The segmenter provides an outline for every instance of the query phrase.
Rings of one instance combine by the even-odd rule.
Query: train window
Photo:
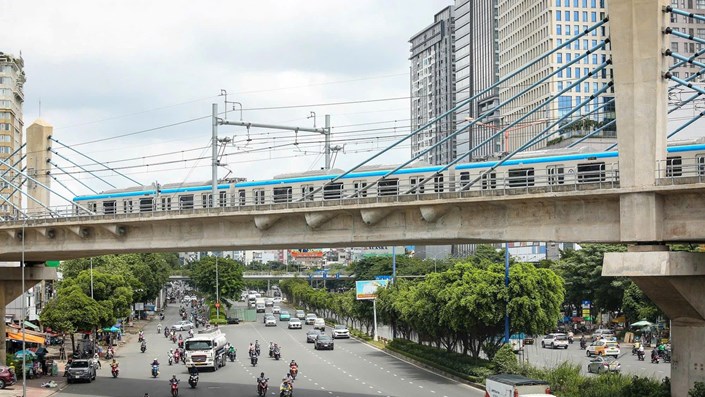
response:
[[[179,197],[179,207],[181,210],[188,209],[193,209],[194,207],[194,196],[192,195],[182,195],[180,196]]]
[[[95,213],[97,213],[97,203],[93,202],[89,202],[91,203],[87,203],[87,209],[92,212]]]
[[[301,188],[302,195],[302,199],[305,201],[312,201],[314,200],[314,196],[313,192],[314,190],[314,186],[312,185],[303,185]]]
[[[277,187],[273,188],[273,199],[274,203],[278,203],[291,202],[292,200],[292,186],[287,186],[285,187]]]
[[[598,163],[586,163],[577,165],[578,183],[582,183],[597,182],[605,181],[605,162],[600,162]]]
[[[351,197],[367,197],[368,191],[366,190],[358,193],[358,190],[362,189],[366,187],[367,187],[367,182],[361,181],[354,181],[353,185],[354,191],[355,191],[353,196]]]
[[[409,192],[412,194],[423,194],[425,190],[425,185],[421,185],[417,187],[414,187],[425,179],[421,176],[416,176],[418,177],[411,177],[410,180],[410,187],[413,189]]]
[[[443,192],[444,190],[444,176],[441,174],[434,176],[434,192]]]
[[[219,194],[219,206],[222,207],[226,207],[227,205],[227,192],[223,191],[220,191]]]
[[[666,164],[666,177],[675,177],[682,176],[682,158],[679,156],[675,156],[673,157],[668,157]]]
[[[342,195],[343,187],[343,183],[331,183],[333,184],[328,184],[324,186],[323,191],[323,197],[325,200],[336,199],[340,199]]]
[[[170,211],[171,209],[171,197],[161,197],[161,210],[164,211]]]
[[[524,168],[520,169],[510,169],[508,172],[508,187],[523,187],[534,186],[535,182],[534,175],[534,168]]]
[[[141,198],[139,201],[139,211],[142,212],[149,212],[153,211],[154,200],[150,197],[151,198]]]
[[[381,180],[378,184],[378,196],[383,196],[398,195],[398,179],[387,179]]]
[[[481,176],[481,185],[483,190],[492,189],[496,189],[497,185],[497,181],[496,172],[492,172],[488,173],[483,173]]]
[[[212,194],[202,194],[201,201],[202,208],[213,207],[213,203]]]
[[[700,175],[705,175],[705,155],[697,155],[696,158],[696,162],[698,167],[697,171],[699,176]]]
[[[254,190],[255,204],[264,204],[265,202],[265,190],[263,189],[256,189]]]
[[[123,212],[126,213],[132,213],[133,211],[133,205],[132,200],[124,200],[123,203]]]
[[[556,165],[547,167],[548,183],[549,185],[564,184],[565,175],[564,170],[564,165]]]
[[[103,210],[104,214],[115,214],[116,212],[116,201],[112,200],[113,201],[104,201],[103,204]]]
[[[242,206],[246,205],[246,192],[243,188],[238,191],[238,195],[239,205]]]

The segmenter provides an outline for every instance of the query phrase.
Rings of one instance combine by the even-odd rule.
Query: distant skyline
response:
[[[208,180],[210,175],[211,102],[223,109],[222,88],[228,91],[228,100],[242,103],[244,121],[312,127],[311,111],[316,112],[316,126],[323,126],[325,114],[332,114],[333,144],[346,145],[335,161],[335,168],[348,168],[409,131],[409,37],[431,23],[435,12],[454,2],[433,0],[415,3],[413,8],[405,1],[261,1],[253,2],[209,1],[207,7],[190,1],[75,1],[58,3],[50,0],[0,1],[0,24],[3,38],[0,51],[24,57],[26,76],[24,112],[25,127],[38,118],[41,101],[41,117],[54,127],[54,138],[116,168],[142,166],[120,170],[144,184]],[[246,128],[220,127],[219,137],[231,137],[238,145],[227,147],[223,161],[234,176],[263,180],[279,174],[323,168],[322,136],[299,132],[296,146],[294,132],[251,130],[249,143]],[[410,148],[407,143],[374,163],[395,163],[409,158]],[[53,173],[78,194],[91,193],[56,169]],[[98,192],[111,187],[83,173],[74,174]],[[81,165],[90,163],[56,144],[54,149]],[[107,179],[120,188],[134,185],[124,178],[112,176]],[[74,171],[69,163],[55,155],[55,162]],[[240,110],[228,112],[228,119],[240,120]],[[222,167],[218,176],[223,177],[229,172]],[[58,191],[65,192],[57,183],[52,184]],[[206,156],[198,162],[185,160]],[[52,205],[64,204],[52,198]]]

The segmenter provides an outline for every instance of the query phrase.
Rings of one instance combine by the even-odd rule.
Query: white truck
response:
[[[192,337],[185,340],[184,346],[186,357],[186,365],[191,366],[211,368],[216,372],[218,368],[226,365],[226,352],[225,347],[227,343],[226,336],[218,329],[211,329],[209,330],[202,330]]]
[[[546,381],[530,379],[519,375],[504,374],[490,376],[486,379],[485,388],[486,390],[485,397],[556,397],[551,394],[550,385]]]
[[[264,313],[266,309],[266,307],[265,298],[261,297],[257,297],[259,298],[256,298],[255,305],[256,313]]]

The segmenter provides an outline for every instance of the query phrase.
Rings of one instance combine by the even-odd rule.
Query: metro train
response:
[[[498,164],[498,160],[456,164],[441,172],[442,166],[414,163],[395,172],[374,186],[371,183],[397,167],[378,165],[361,167],[333,183],[328,182],[344,172],[338,169],[313,171],[278,175],[270,180],[248,181],[240,179],[223,180],[218,183],[218,206],[225,207],[278,204],[290,202],[364,198],[385,196],[435,194],[464,190],[521,189],[537,186],[601,183],[613,184],[619,181],[618,151],[597,152],[588,148],[573,149],[552,149],[521,153],[507,160],[489,173],[484,172]],[[99,194],[78,196],[73,199],[74,203],[96,214],[109,214],[198,209],[212,207],[212,186],[209,182],[182,184],[169,184],[161,186],[139,186],[105,191]],[[660,177],[675,178],[690,176],[705,177],[705,137],[695,140],[670,142],[666,162],[658,166]],[[423,185],[418,184],[427,179]]]

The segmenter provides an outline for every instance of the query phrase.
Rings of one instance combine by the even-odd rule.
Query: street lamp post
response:
[[[218,261],[218,257],[216,254],[215,259],[216,279],[216,317],[219,321],[219,309],[220,305],[219,298],[219,282]]]

